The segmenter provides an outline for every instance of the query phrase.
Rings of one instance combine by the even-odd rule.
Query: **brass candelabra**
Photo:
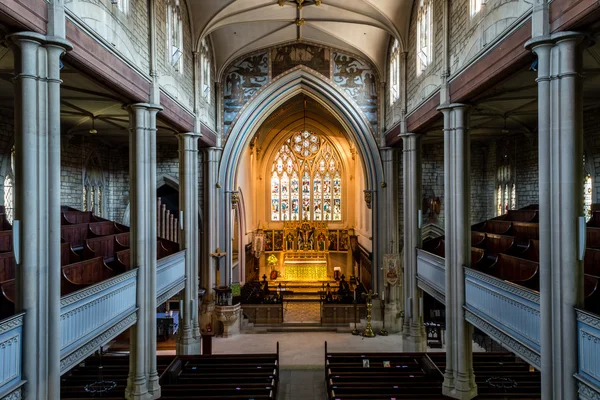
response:
[[[371,321],[372,299],[372,295],[373,295],[370,291],[367,295],[366,309],[367,315],[367,324],[365,330],[362,335],[364,337],[374,337],[376,336],[372,328]]]

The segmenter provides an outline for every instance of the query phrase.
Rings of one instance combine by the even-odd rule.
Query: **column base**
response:
[[[148,387],[149,395],[150,393],[152,399],[157,399],[161,397],[161,388],[159,384],[159,377],[156,371],[150,375],[149,380]]]
[[[462,400],[468,400],[472,399],[478,395],[476,387],[464,390],[460,390],[455,387],[448,387],[444,384],[442,393],[443,395],[449,397]]]
[[[426,337],[422,336],[403,335],[403,352],[427,352],[427,344]]]
[[[199,338],[189,337],[191,338],[183,338],[182,340],[178,340],[176,344],[176,355],[201,355],[201,344]]]
[[[150,400],[154,397],[148,392],[148,388],[146,382],[144,378],[136,378],[132,383],[129,378],[127,388],[125,392],[125,398],[128,400]]]
[[[390,333],[398,333],[403,331],[403,321],[401,317],[398,317],[399,311],[396,303],[386,304],[385,311],[385,326],[386,330]]]

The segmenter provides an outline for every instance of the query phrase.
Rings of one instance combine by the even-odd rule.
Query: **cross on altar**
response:
[[[219,251],[222,249],[218,248],[217,248],[215,252],[210,254],[211,257],[215,258],[216,262],[216,267],[217,271],[220,270],[220,259],[226,255],[228,253],[224,252]]]

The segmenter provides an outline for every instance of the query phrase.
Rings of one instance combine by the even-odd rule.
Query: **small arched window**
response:
[[[84,211],[92,211],[96,215],[102,217],[104,214],[104,180],[102,170],[99,161],[94,157],[89,160],[84,173],[84,179],[82,199]]]
[[[496,190],[497,207],[496,212],[498,216],[505,214],[509,210],[516,209],[517,206],[516,201],[516,190],[515,175],[508,154],[503,154],[500,158],[497,170],[496,177],[497,185],[496,183],[497,191]]]
[[[117,0],[116,6],[117,4],[117,9],[121,12],[125,14],[128,14],[129,12],[129,4],[130,0]]]
[[[183,27],[179,0],[167,0],[166,13],[167,13],[166,24],[166,35],[167,41],[166,46],[167,62],[179,72],[183,74]]]
[[[417,58],[417,75],[419,75],[431,64],[432,58],[432,0],[420,0],[419,4],[417,20]]]
[[[10,165],[4,178],[4,203],[6,218],[11,225],[14,220],[14,157],[15,151],[14,146],[11,148]]]
[[[592,215],[591,207],[593,200],[593,181],[592,174],[588,171],[588,167],[586,164],[586,158],[584,153],[583,159],[584,169],[584,197],[583,195],[584,203],[584,216],[586,217],[586,221],[590,219]]]
[[[396,103],[400,97],[400,57],[399,44],[397,40],[395,40],[390,52],[390,62],[389,66],[390,74],[390,84],[389,88],[390,98],[390,106]]]
[[[470,0],[470,13],[471,17],[473,17],[478,14],[481,10],[483,2],[483,0]]]
[[[201,79],[202,97],[205,98],[206,102],[210,104],[211,98],[211,85],[212,87],[211,78],[211,68],[212,68],[210,48],[205,38],[202,42],[201,61]]]

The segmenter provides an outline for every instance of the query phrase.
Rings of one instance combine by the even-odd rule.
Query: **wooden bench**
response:
[[[5,231],[0,231],[0,252],[9,252],[13,251],[13,231],[11,230],[3,230]]]
[[[61,284],[61,297],[71,293],[115,276],[114,271],[109,268],[104,262],[102,257],[98,257],[88,260],[82,261],[62,267]]]
[[[536,262],[523,259],[505,254],[499,254],[496,263],[489,267],[488,273],[498,278],[508,281],[533,289],[537,289],[539,285],[539,264]]]
[[[472,231],[502,235],[506,235],[510,230],[512,226],[512,222],[508,221],[498,220],[489,220],[478,224],[477,224],[472,227]]]
[[[538,211],[536,210],[518,209],[520,210],[508,210],[503,219],[504,221],[521,222],[538,222]]]

